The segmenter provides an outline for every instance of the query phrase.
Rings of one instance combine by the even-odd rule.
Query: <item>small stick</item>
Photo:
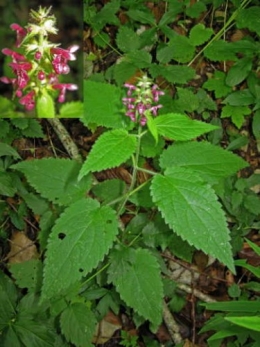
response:
[[[215,300],[208,295],[205,294],[197,289],[193,288],[192,288],[186,284],[177,282],[177,287],[182,290],[186,292],[186,293],[193,294],[194,296],[207,303],[216,302],[216,300]]]
[[[59,119],[55,118],[49,118],[48,121],[57,135],[71,158],[79,162],[82,162],[82,158],[79,152],[78,148],[67,131],[64,126]]]
[[[182,338],[180,334],[180,329],[177,323],[171,313],[165,301],[163,301],[163,318],[168,330],[173,342],[176,344],[180,343],[182,342]]]

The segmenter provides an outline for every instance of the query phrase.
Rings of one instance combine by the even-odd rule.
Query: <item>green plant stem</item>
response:
[[[142,128],[140,124],[138,128],[137,142],[137,146],[135,156],[132,157],[133,166],[133,170],[131,183],[129,187],[128,191],[121,205],[118,210],[117,215],[120,216],[124,208],[126,203],[128,200],[131,193],[135,186],[137,177],[138,168],[138,164],[139,160],[141,143],[142,133]]]
[[[153,171],[146,169],[138,167],[137,166],[137,170],[148,174],[153,176],[157,175],[157,173]]]
[[[82,287],[92,280],[93,279],[99,274],[103,272],[106,268],[107,269],[110,264],[110,262],[109,262],[106,264],[100,269],[91,276],[86,280],[82,283],[81,287]]]

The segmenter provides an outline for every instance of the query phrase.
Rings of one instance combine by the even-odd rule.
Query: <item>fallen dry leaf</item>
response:
[[[114,335],[115,331],[122,328],[122,325],[120,320],[119,317],[110,311],[109,311],[105,317],[98,323],[95,334],[93,338],[92,343],[99,344],[103,344],[105,343]]]
[[[14,263],[19,263],[33,259],[35,259],[39,257],[36,246],[35,246],[34,242],[27,237],[24,232],[16,231],[15,232],[14,231],[10,240],[10,251],[7,256],[8,258],[8,262],[13,264]]]

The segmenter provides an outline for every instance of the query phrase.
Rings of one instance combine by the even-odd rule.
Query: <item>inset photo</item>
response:
[[[80,118],[82,114],[82,48],[82,2],[78,0],[73,2],[67,0],[54,2],[47,0],[39,2],[34,0],[17,2],[0,0],[0,10],[3,16],[0,27],[0,118]]]

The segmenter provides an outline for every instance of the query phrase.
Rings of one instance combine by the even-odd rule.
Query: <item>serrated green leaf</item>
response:
[[[19,194],[24,200],[27,206],[32,210],[34,214],[42,215],[43,214],[49,209],[49,205],[48,202],[37,194],[31,193],[25,192],[27,193],[19,192]]]
[[[139,190],[133,194],[129,197],[129,200],[137,206],[148,208],[154,207],[154,205],[152,201],[149,188],[150,184],[149,182]]]
[[[252,58],[257,52],[259,47],[257,42],[251,40],[250,36],[246,36],[246,37],[241,40],[240,40],[233,42],[232,41],[232,45],[234,52],[239,53],[243,53],[241,54],[245,57],[247,56]]]
[[[33,320],[33,317],[21,317],[12,325],[23,346],[38,347],[53,347],[56,335],[54,331],[53,325],[45,321],[39,321]]]
[[[183,4],[180,2],[175,2],[175,4],[174,8],[171,9],[163,14],[162,18],[161,18],[159,23],[158,25],[161,29],[161,27],[173,22],[173,20],[178,14],[182,12],[183,8]]]
[[[148,52],[150,47],[151,46],[156,42],[158,38],[157,33],[157,28],[155,27],[151,27],[153,28],[145,28],[145,30],[144,31],[140,30],[140,35],[138,31],[138,33],[140,38],[140,49],[143,49]]]
[[[162,76],[168,81],[172,83],[185,84],[195,76],[195,72],[192,68],[188,66],[174,65],[165,66],[153,64],[149,69],[150,75],[154,78],[161,75]]]
[[[203,85],[203,88],[205,88],[210,91],[214,91],[215,96],[216,98],[220,98],[226,96],[232,89],[231,87],[226,85],[225,82],[226,75],[224,72],[220,71],[215,71],[214,75],[213,77],[208,79]]]
[[[10,325],[3,335],[2,338],[2,340],[0,346],[2,347],[6,346],[10,346],[23,347],[21,342],[20,342],[18,337],[12,325]]]
[[[126,26],[120,26],[116,37],[116,41],[119,49],[124,52],[129,52],[134,51],[139,49],[140,45],[140,38],[138,34],[132,29]]]
[[[77,178],[80,170],[81,164],[73,160],[57,158],[46,158],[38,160],[24,161],[14,165],[11,167],[24,173],[28,181],[36,190],[40,194],[47,199],[55,203],[66,206],[79,199],[85,196],[91,185],[91,177],[89,176],[85,177],[83,181],[78,182]]]
[[[186,8],[186,15],[192,18],[198,18],[201,14],[203,12],[207,10],[206,6],[203,2],[199,1],[199,2],[192,3],[192,5]]]
[[[107,33],[101,32],[97,32],[97,35],[94,36],[93,40],[96,45],[104,49],[105,48],[107,47],[110,42],[110,37]],[[90,67],[90,63],[88,66]],[[96,57],[95,58],[96,60]]]
[[[94,28],[98,31],[100,30],[107,24],[119,25],[120,23],[118,17],[114,14],[119,10],[120,6],[120,1],[118,0],[111,0],[111,1],[107,3],[98,11],[96,15],[91,18],[91,24],[92,24]],[[84,7],[89,10],[88,8],[89,6],[88,5]],[[91,17],[92,17],[93,13],[92,12]]]
[[[199,103],[199,108],[198,106],[197,113],[200,114],[204,112],[202,111],[208,110],[215,111],[217,110],[217,106],[215,101],[213,101],[211,97],[207,94],[205,90],[200,88],[197,93],[196,95],[198,99]]]
[[[9,122],[3,119],[0,119],[0,138],[2,139],[9,133],[10,129],[10,124],[8,123]]]
[[[170,62],[173,58],[173,53],[175,49],[174,45],[172,45],[168,44],[161,48],[161,47],[157,50],[156,57],[157,60],[162,64],[166,64]]]
[[[145,10],[136,10],[138,9],[129,10],[126,12],[127,16],[128,16],[135,21],[145,24],[155,25],[155,18],[150,10],[148,8]]]
[[[192,260],[195,249],[195,247],[191,246],[188,242],[183,240],[181,237],[174,233],[173,233],[170,244],[168,246],[171,253],[181,259],[190,263],[192,263]]]
[[[199,105],[199,101],[197,97],[191,90],[179,87],[177,90],[178,99],[176,100],[174,100],[174,106],[181,112],[187,111],[188,112],[192,112],[198,109]]]
[[[14,126],[22,130],[26,129],[28,127],[29,123],[29,119],[24,118],[22,119],[12,119],[11,122]]]
[[[66,338],[66,340],[72,343],[77,347],[86,346],[93,346],[91,342],[95,332],[96,320],[94,315],[87,305],[83,303],[71,303],[62,313],[60,319],[61,330]]]
[[[135,137],[124,130],[117,129],[106,132],[100,136],[93,146],[91,151],[88,156],[80,171],[79,178],[80,179],[88,173],[91,172],[100,171],[118,166],[128,160],[135,150],[136,149],[137,141]]]
[[[162,154],[160,158],[160,164],[162,168],[173,167],[181,167],[188,168],[203,177],[206,181],[213,182],[222,178],[230,176],[248,165],[243,159],[226,150],[222,149],[221,147],[215,146],[207,142],[189,142],[185,143],[177,143],[167,148]]]
[[[20,288],[27,288],[29,292],[33,291],[36,292],[36,290],[40,291],[40,287],[42,275],[42,262],[38,259],[30,259],[32,260],[24,261],[21,263],[17,263],[11,264],[9,270],[16,281],[17,286]]]
[[[209,39],[213,34],[214,33],[212,29],[210,28],[205,28],[204,24],[200,23],[199,23],[192,27],[192,28],[189,34],[190,40],[190,41],[194,46],[198,46],[203,44],[204,43],[209,40]]]
[[[165,144],[165,142],[162,137],[158,138],[158,143],[156,145],[154,139],[152,136],[148,131],[146,134],[142,136],[141,147],[141,154],[145,157],[152,158],[160,154]]]
[[[23,130],[22,133],[25,137],[36,138],[36,137],[43,138],[44,138],[45,135],[44,134],[41,125],[38,120],[34,119],[28,119],[28,127]]]
[[[224,104],[228,104],[234,106],[245,106],[250,105],[254,103],[255,99],[253,95],[249,90],[250,89],[245,89],[243,90],[239,90],[232,93],[227,96],[223,101]]]
[[[221,114],[221,118],[226,118],[231,117],[232,121],[237,127],[239,129],[240,129],[244,122],[244,116],[251,114],[251,112],[252,112],[248,106],[239,106],[225,105],[222,109]]]
[[[144,50],[135,50],[137,51],[132,51],[126,54],[125,56],[127,60],[128,60],[138,68],[142,69],[144,68],[148,68],[151,64],[152,58],[151,54]]]
[[[115,212],[108,206],[100,207],[99,203],[95,200],[87,199],[82,199],[68,207],[57,221],[51,233],[48,244],[44,269],[44,278],[42,292],[42,299],[45,300],[57,295],[63,290],[65,290],[88,273],[101,262],[112,245],[118,232]]]
[[[62,105],[60,109],[59,116],[59,117],[64,118],[79,118],[83,117],[83,103],[79,101],[75,101],[73,102],[68,102]]]
[[[121,101],[122,93],[121,89],[111,84],[94,82],[92,81],[84,80],[84,124],[95,124],[99,126],[104,126],[109,128],[113,128],[122,127],[123,121],[123,116],[119,111],[122,107]]]
[[[225,81],[228,86],[232,87],[240,83],[247,78],[252,68],[252,58],[245,57],[241,59],[240,59],[236,64],[231,67],[227,74],[226,79]]]
[[[0,332],[6,327],[7,327],[11,319],[15,317],[16,313],[15,309],[16,307],[16,302],[18,298],[18,294],[15,286],[13,282],[1,271],[0,272],[0,304],[1,302],[0,309]]]
[[[3,156],[11,156],[15,158],[15,159],[19,159],[21,158],[17,151],[12,147],[6,143],[2,142],[0,144],[0,157]]]
[[[15,186],[11,175],[7,172],[0,172],[0,194],[6,196],[13,197],[17,191],[17,187]]]
[[[205,57],[213,61],[220,61],[231,60],[236,61],[237,59],[232,43],[229,43],[223,40],[213,41],[205,50],[204,53]]]
[[[155,118],[154,122],[157,128],[158,133],[170,139],[180,141],[186,141],[199,136],[205,133],[209,132],[213,130],[218,129],[216,126],[199,121],[190,119],[189,117],[179,114],[171,113],[169,114],[161,115]]]
[[[195,52],[195,48],[191,43],[189,39],[185,36],[177,35],[171,39],[168,46],[173,48],[172,55],[172,59],[175,60],[180,63],[186,63],[190,61],[193,57]]]
[[[14,126],[22,130],[22,134],[27,137],[41,137],[43,138],[45,136],[42,130],[42,128],[39,122],[39,120],[35,119],[22,118],[18,118],[16,119],[12,119],[11,122]]]
[[[259,22],[260,14],[260,7],[258,6],[252,6],[250,7],[245,9],[241,9],[238,13],[238,15],[236,19],[236,24],[238,28],[247,28],[251,31],[253,32],[257,32],[258,35],[260,35],[260,20]]]
[[[203,181],[196,172],[185,168],[175,167],[166,170],[165,176],[159,175],[152,178],[151,191],[153,199],[160,211],[167,224],[171,227],[174,232],[191,245],[202,251],[215,257],[222,262],[233,272],[235,271],[231,249],[229,232],[224,213],[213,189]]]
[[[244,205],[246,209],[257,216],[259,216],[260,214],[260,200],[258,196],[256,195],[246,195],[244,199]]]
[[[97,183],[99,184],[94,185],[91,191],[98,199],[100,201],[104,204],[106,204],[123,196],[126,187],[125,182],[119,179],[110,179],[103,182]]]
[[[113,255],[109,269],[109,280],[113,282],[122,299],[140,315],[151,322],[158,327],[162,319],[162,310],[163,288],[160,273],[160,269],[156,258],[146,249],[133,249],[126,251],[117,251],[120,253]]]
[[[138,69],[134,63],[133,65],[133,62],[124,61],[124,60],[114,66],[113,72],[113,76],[117,84],[117,85],[122,86],[124,82],[125,82],[133,76],[135,75]],[[123,124],[123,120],[122,118],[121,125]],[[116,126],[109,126],[114,128]]]

